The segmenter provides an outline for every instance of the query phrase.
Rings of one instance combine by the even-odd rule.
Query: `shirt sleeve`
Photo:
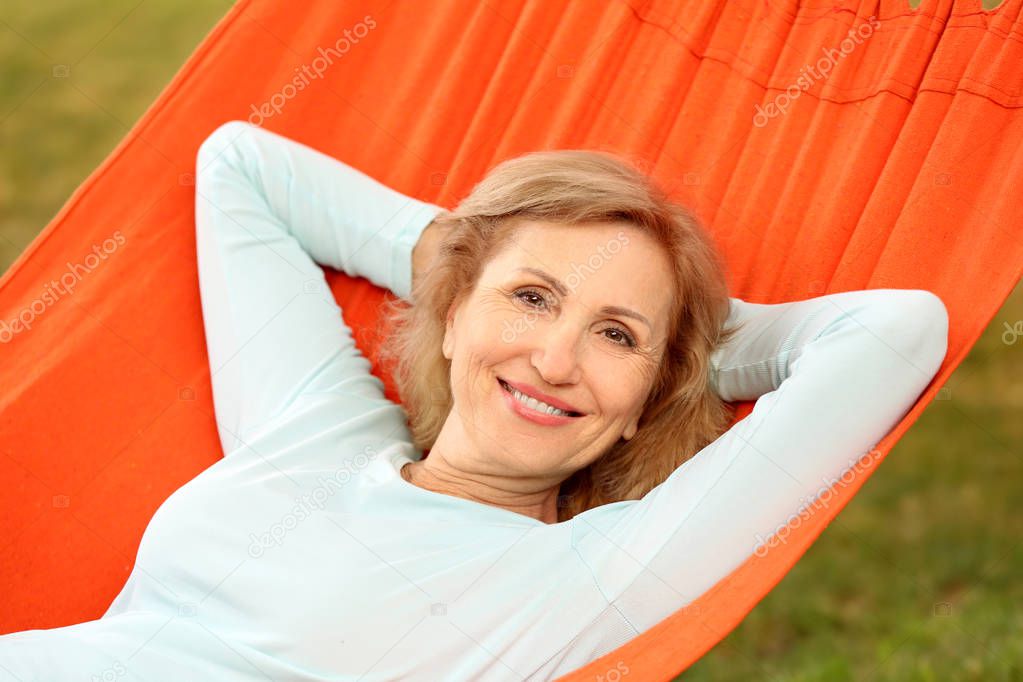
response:
[[[329,392],[350,394],[366,401],[383,400],[383,383],[370,372],[370,363],[357,348],[318,264],[363,277],[408,301],[411,287],[411,253],[422,232],[443,208],[401,194],[340,161],[297,142],[241,121],[222,124],[201,144],[196,161],[196,241],[199,284],[217,423],[225,455],[245,440],[245,435],[285,410],[304,394]]]
[[[578,515],[577,549],[606,596],[639,633],[697,598],[752,555],[783,539],[782,527],[797,525],[813,507],[827,506],[825,492],[847,472],[874,454],[875,444],[900,422],[938,371],[947,350],[948,316],[941,299],[927,290],[877,289],[837,293],[792,303],[756,304],[732,298],[728,324],[742,323],[740,333],[712,356],[712,383],[725,400],[757,400],[751,413],[681,466],[640,500],[606,504]]]

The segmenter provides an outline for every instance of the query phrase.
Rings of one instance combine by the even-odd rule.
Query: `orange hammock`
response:
[[[214,418],[196,272],[193,174],[197,146],[220,122],[245,118],[335,156],[409,195],[451,208],[498,161],[532,149],[580,147],[608,149],[634,158],[705,220],[726,259],[734,296],[764,304],[865,288],[925,288],[943,298],[951,317],[948,359],[920,401],[878,447],[884,455],[914,421],[977,339],[1021,276],[1023,208],[1023,25],[1020,0],[986,11],[978,1],[923,0],[915,10],[908,1],[634,0],[601,3],[540,0],[437,0],[428,5],[390,0],[351,3],[242,0],[220,22],[109,158],[84,183],[0,282],[0,481],[0,525],[6,530],[0,560],[0,632],[63,626],[100,617],[130,573],[142,532],[166,497],[222,457]],[[670,679],[726,636],[787,572],[870,475],[878,460],[832,491],[832,500],[762,556],[753,556],[690,606],[565,679],[585,679],[627,665],[632,679]],[[375,360],[371,331],[385,293],[366,282],[331,271],[327,276],[362,349]]]

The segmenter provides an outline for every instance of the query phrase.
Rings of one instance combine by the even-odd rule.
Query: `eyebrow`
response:
[[[531,273],[544,280],[562,296],[566,296],[570,293],[563,283],[546,272],[539,269],[528,267],[519,267],[518,271]],[[645,324],[652,330],[652,325],[648,319],[643,315],[628,308],[617,306],[605,306],[600,310],[600,314],[617,315],[632,318],[637,320]]]

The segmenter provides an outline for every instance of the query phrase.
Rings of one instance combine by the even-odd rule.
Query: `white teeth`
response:
[[[551,415],[562,416],[569,416],[567,412],[546,404],[530,397],[526,396],[512,387],[508,386],[513,396],[519,401],[535,411],[544,412]]]

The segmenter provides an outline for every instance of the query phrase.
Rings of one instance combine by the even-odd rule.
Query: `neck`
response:
[[[400,471],[405,480],[424,489],[506,509],[549,524],[558,522],[557,499],[560,484],[536,490],[521,489],[523,484],[519,481],[482,474],[464,472],[452,466],[437,452],[431,451],[430,456],[422,460],[406,464]]]

